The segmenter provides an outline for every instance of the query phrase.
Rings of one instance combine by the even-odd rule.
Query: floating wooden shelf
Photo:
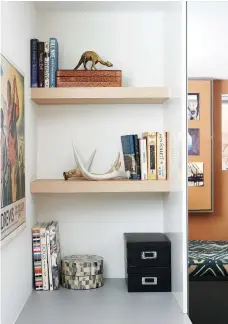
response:
[[[169,97],[169,89],[164,87],[118,87],[95,87],[97,88],[90,87],[85,88],[31,88],[31,98],[35,103],[40,105],[73,104],[161,104],[165,102]]]
[[[136,181],[128,180],[115,180],[99,181],[77,180],[69,180],[67,181],[63,180],[42,179],[36,180],[31,183],[31,193],[38,194],[49,194],[53,193],[57,194],[84,193],[103,193],[134,192],[169,192],[169,181],[159,180]]]

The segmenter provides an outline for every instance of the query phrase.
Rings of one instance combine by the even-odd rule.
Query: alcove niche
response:
[[[172,242],[172,293],[158,294],[149,294],[147,308],[139,303],[144,294],[137,294],[134,307],[148,315],[145,324],[149,321],[151,307],[159,306],[160,310],[156,316],[170,316],[175,307],[176,324],[187,311],[187,214],[186,191],[186,126],[185,23],[186,7],[180,2],[69,2],[61,1],[42,2],[34,2],[36,23],[35,38],[45,42],[51,37],[57,38],[59,46],[59,69],[73,69],[84,51],[93,49],[103,58],[112,62],[113,68],[122,70],[124,87],[132,88],[131,93],[124,89],[106,89],[98,94],[101,101],[93,101],[92,90],[88,89],[81,93],[77,90],[61,89],[31,89],[30,93],[31,107],[35,112],[34,146],[36,150],[36,174],[31,182],[32,197],[37,221],[59,220],[62,256],[74,254],[97,254],[103,256],[105,261],[105,278],[109,279],[104,287],[106,293],[99,295],[100,301],[117,296],[122,300],[129,299],[122,279],[125,278],[123,232],[165,232]],[[63,172],[74,168],[75,162],[71,144],[73,139],[83,157],[87,158],[96,147],[97,151],[93,166],[94,172],[103,172],[109,168],[121,148],[120,136],[126,134],[137,134],[145,131],[167,131],[169,140],[168,145],[168,180],[163,184],[152,181],[149,185],[141,182],[132,185],[108,183],[100,189],[100,184],[88,182],[83,188],[80,184],[63,187]],[[71,298],[62,290],[57,294],[38,294],[41,306]],[[33,292],[17,322],[21,324],[26,315],[37,304],[37,293]],[[114,305],[116,313],[108,316],[121,316],[117,312],[129,312],[129,305],[123,306]],[[92,304],[97,295],[92,293],[86,301]],[[64,314],[64,301],[60,311]],[[69,97],[75,101],[69,105]],[[119,278],[119,281],[112,281],[113,278]],[[60,180],[53,184],[54,179]]]

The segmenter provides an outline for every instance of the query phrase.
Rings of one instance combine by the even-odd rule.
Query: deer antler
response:
[[[111,172],[107,173],[101,174],[90,173],[84,166],[77,152],[75,145],[73,145],[75,157],[79,166],[81,172],[84,178],[88,179],[89,180],[106,180],[120,177],[123,178],[128,178],[130,177],[130,173],[128,170],[127,172],[118,170],[116,169]],[[114,164],[119,166],[119,156],[118,154],[118,159],[114,162],[116,163]]]

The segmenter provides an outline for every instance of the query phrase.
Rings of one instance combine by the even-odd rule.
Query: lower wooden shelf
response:
[[[143,181],[121,180],[92,181],[84,180],[70,180],[66,181],[64,180],[40,179],[31,182],[31,193],[36,194],[56,194],[85,193],[103,193],[134,192],[169,192],[170,189],[168,180],[151,180]]]

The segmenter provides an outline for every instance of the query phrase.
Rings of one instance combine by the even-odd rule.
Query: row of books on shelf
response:
[[[31,87],[35,88],[40,87],[44,87],[49,88],[56,87],[56,72],[58,68],[58,42],[56,38],[51,38],[46,42],[41,41],[41,42],[37,39],[31,39],[30,42],[31,56],[30,60],[31,64]]]
[[[133,180],[167,180],[167,132],[146,132],[141,134],[127,135],[121,136],[121,140],[124,159],[125,169],[126,171],[130,171],[132,181]]]
[[[46,223],[37,223],[32,229],[32,238],[33,260],[34,286],[35,290],[58,290],[60,282],[60,262],[61,264],[60,248],[59,227],[57,221]]]

